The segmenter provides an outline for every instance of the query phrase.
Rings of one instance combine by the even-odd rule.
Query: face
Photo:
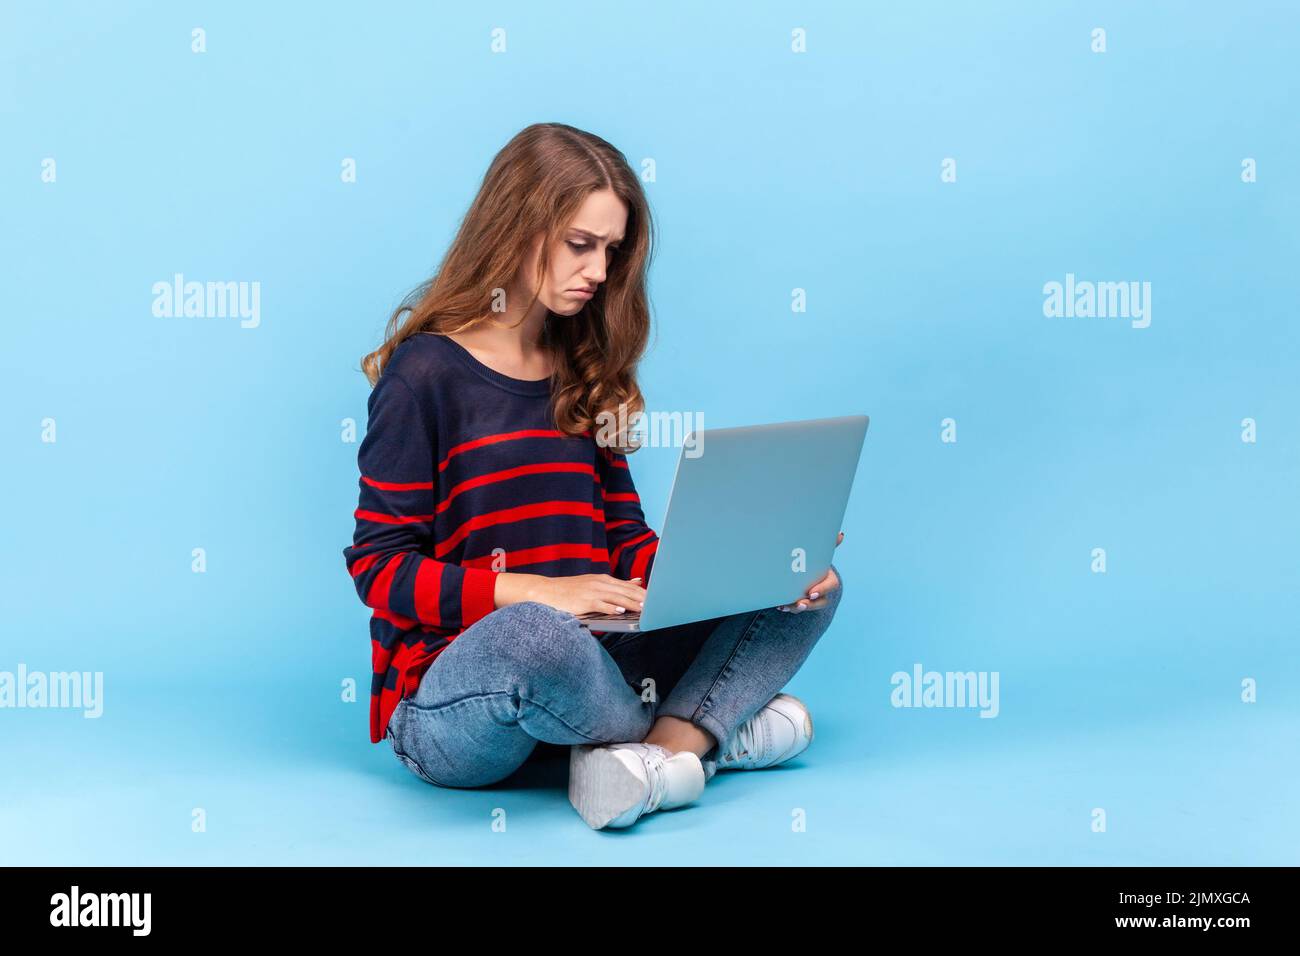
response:
[[[538,295],[538,302],[555,314],[570,315],[578,313],[606,279],[608,270],[617,255],[625,233],[627,217],[627,208],[612,190],[604,189],[590,193],[562,235],[560,240],[551,250],[551,260]],[[539,234],[533,245],[533,268],[526,274],[535,275],[535,262],[542,238]]]

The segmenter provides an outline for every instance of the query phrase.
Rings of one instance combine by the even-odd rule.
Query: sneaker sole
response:
[[[584,822],[594,829],[603,829],[611,822],[644,799],[646,784],[608,749],[584,745],[576,745],[571,748],[569,784],[569,800]]]

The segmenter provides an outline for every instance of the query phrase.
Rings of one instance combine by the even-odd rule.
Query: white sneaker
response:
[[[659,809],[674,809],[696,800],[702,792],[706,781],[704,770],[698,757],[690,751],[671,753],[661,746],[638,743],[626,743],[606,746],[576,745],[571,748],[569,794],[571,803],[585,822],[594,829],[628,827],[644,815]]]
[[[741,726],[723,746],[718,747],[714,757],[703,762],[706,778],[711,778],[717,770],[761,769],[782,763],[802,753],[811,743],[814,731],[810,712],[800,699],[788,694],[780,693]]]

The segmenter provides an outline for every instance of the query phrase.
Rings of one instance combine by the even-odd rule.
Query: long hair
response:
[[[550,396],[554,427],[569,436],[600,429],[601,413],[613,414],[615,422],[630,421],[645,408],[635,370],[647,344],[651,316],[644,286],[655,239],[648,204],[638,178],[621,152],[598,136],[564,124],[540,122],[521,130],[495,157],[436,274],[412,291],[390,317],[382,346],[362,358],[362,369],[373,387],[394,350],[412,334],[460,332],[485,322],[527,255],[532,237],[544,232],[536,281],[546,275],[552,244],[559,241],[589,193],[610,188],[625,203],[628,213],[625,235],[601,285],[579,313],[567,317],[548,312],[541,335],[541,346],[553,349],[555,360]],[[635,450],[621,426],[613,446]]]

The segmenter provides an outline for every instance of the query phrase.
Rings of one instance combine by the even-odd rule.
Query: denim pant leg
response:
[[[653,705],[634,692],[608,653],[572,615],[536,602],[525,602],[498,609],[465,630],[429,665],[414,694],[399,703],[390,720],[388,736],[400,761],[428,782],[447,787],[478,787],[505,779],[527,759],[539,740],[554,744],[610,743],[644,739],[653,722]]]
[[[831,564],[841,584],[825,595],[827,606],[795,613],[778,611],[776,607],[720,618],[685,672],[668,693],[655,715],[680,717],[708,731],[721,745],[729,739],[741,724],[771,700],[791,680],[828,627],[842,597],[843,579],[838,568]]]

